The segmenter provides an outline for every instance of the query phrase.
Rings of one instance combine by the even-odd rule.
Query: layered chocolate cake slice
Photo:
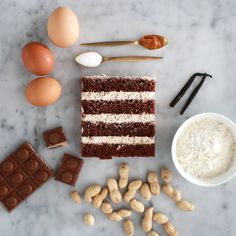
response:
[[[98,157],[102,159],[109,159],[113,157],[144,157],[155,156],[155,78],[146,76],[144,77],[135,77],[131,76],[125,77],[116,76],[108,77],[104,75],[100,76],[87,76],[82,78],[81,110],[82,114],[82,142],[81,146],[82,150],[82,156],[87,157]]]

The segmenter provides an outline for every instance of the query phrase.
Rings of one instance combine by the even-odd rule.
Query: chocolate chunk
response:
[[[65,153],[63,157],[60,165],[56,173],[55,178],[57,180],[72,186],[74,186],[77,180],[81,169],[83,164],[83,160],[81,159]]]
[[[64,131],[62,127],[58,127],[44,132],[43,135],[46,145],[49,149],[50,149],[62,146],[67,146],[68,144],[67,140],[65,136]]]
[[[50,169],[44,161],[29,143],[23,143],[19,148],[3,161],[0,165],[0,200],[3,205],[8,211],[12,211],[21,202],[34,192],[37,188],[48,180],[53,174],[52,170]]]

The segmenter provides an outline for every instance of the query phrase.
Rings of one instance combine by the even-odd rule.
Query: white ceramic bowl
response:
[[[180,174],[188,181],[197,185],[204,186],[216,186],[224,183],[228,181],[232,178],[233,178],[236,173],[236,155],[235,153],[235,157],[230,166],[226,172],[213,178],[204,179],[200,179],[192,176],[187,173],[182,167],[177,159],[176,152],[176,148],[177,142],[182,132],[185,128],[185,127],[199,118],[213,118],[218,121],[222,122],[228,126],[232,132],[236,141],[236,127],[235,123],[226,117],[225,116],[214,113],[203,113],[194,116],[185,121],[179,128],[176,133],[173,139],[171,151],[174,164]]]

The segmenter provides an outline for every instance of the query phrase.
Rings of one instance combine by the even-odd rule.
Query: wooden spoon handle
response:
[[[104,42],[88,43],[79,44],[82,46],[114,46],[129,45],[138,45],[138,41],[136,40],[132,41],[120,41]]]
[[[117,61],[121,62],[134,61],[140,61],[155,60],[163,59],[163,57],[147,56],[123,56],[121,57],[104,57],[103,59],[104,63],[106,61]]]

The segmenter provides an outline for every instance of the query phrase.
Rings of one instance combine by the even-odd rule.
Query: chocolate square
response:
[[[24,143],[14,152],[13,157],[15,161],[19,164],[20,164],[25,161],[31,156],[35,153],[35,151],[32,146],[28,143],[24,142],[26,143]]]
[[[73,156],[66,153],[63,156],[63,158],[61,162],[61,168],[65,168],[64,169],[76,172],[80,171],[81,167],[82,167],[81,162],[82,160],[83,162],[83,160]]]
[[[68,144],[67,140],[65,136],[64,131],[62,127],[58,127],[53,129],[45,131],[43,134],[44,139],[47,147],[50,149],[63,146],[67,146]]]
[[[56,173],[55,178],[57,180],[72,186],[74,186],[78,178],[80,170],[81,170],[83,164],[83,160],[81,159],[65,153],[63,157],[60,165]]]
[[[32,154],[34,155],[32,156],[26,161],[22,164],[22,166],[28,175],[32,175],[34,173],[43,166],[44,163],[43,162],[40,157],[36,154]]]
[[[4,199],[12,190],[12,188],[8,183],[4,181],[4,183],[3,181],[0,185],[0,200]]]
[[[53,171],[46,166],[43,166],[42,168],[35,173],[34,173],[32,177],[33,177],[33,180],[36,184],[37,185],[39,186],[46,182],[53,174]]]
[[[0,168],[1,174],[6,177],[7,176],[11,174],[18,166],[17,164],[11,156],[7,158],[2,162],[1,161]]]
[[[24,199],[34,192],[37,188],[37,187],[34,182],[30,179],[28,179],[19,186],[18,185],[17,190],[22,197]]]
[[[55,179],[62,182],[72,186],[74,186],[76,182],[78,177],[78,173],[73,173],[75,172],[70,171],[60,168],[59,169],[56,173]]]
[[[22,183],[27,179],[27,174],[20,168],[17,169],[12,173],[8,176],[8,182],[12,185],[10,186],[16,187],[20,185]]]
[[[4,200],[3,198],[2,202],[3,206],[10,212],[11,211],[15,208],[21,203],[21,199],[19,195],[15,192],[10,193]]]

